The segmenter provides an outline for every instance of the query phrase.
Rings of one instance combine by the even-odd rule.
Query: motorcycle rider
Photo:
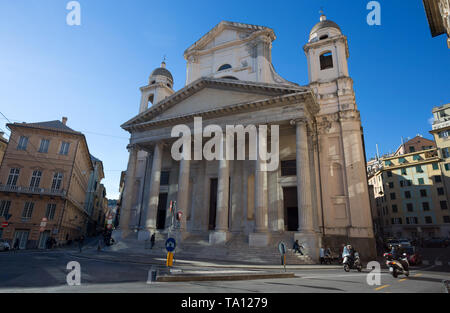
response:
[[[408,265],[403,258],[403,254],[399,247],[395,245],[393,245],[390,253],[392,256],[392,258],[400,263],[407,272],[408,270]]]

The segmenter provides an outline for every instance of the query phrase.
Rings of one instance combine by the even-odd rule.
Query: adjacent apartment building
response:
[[[8,140],[3,137],[4,133],[2,132],[0,132],[0,166],[2,161],[2,160],[6,150],[8,144]]]
[[[380,159],[380,166],[369,172],[368,176],[372,199],[372,211],[375,231],[380,237],[417,238],[446,237],[450,235],[450,216],[447,192],[444,183],[444,177],[441,167],[442,159],[433,141],[417,136],[399,147],[395,154]]]
[[[94,170],[85,136],[81,133],[73,130],[66,125],[67,117],[61,120],[36,123],[20,123],[6,124],[11,131],[10,140],[0,170],[0,222],[8,221],[8,226],[3,229],[2,238],[14,243],[19,242],[21,249],[34,248],[44,248],[48,238],[53,237],[60,244],[76,239],[85,234],[90,215],[86,210],[84,205],[90,174]]]

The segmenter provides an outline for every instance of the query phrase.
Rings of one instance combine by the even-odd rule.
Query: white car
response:
[[[10,250],[10,246],[8,242],[2,239],[0,239],[0,251],[8,251]]]

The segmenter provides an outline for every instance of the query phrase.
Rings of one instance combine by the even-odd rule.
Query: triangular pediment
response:
[[[200,115],[206,112],[223,109],[241,104],[258,102],[272,99],[291,94],[310,91],[308,87],[295,87],[288,85],[280,85],[261,83],[240,81],[228,79],[201,78],[189,85],[125,123],[122,127],[127,130],[131,126],[148,122],[172,119],[182,116],[196,114]]]
[[[267,27],[249,24],[232,22],[226,21],[222,21],[217,25],[210,31],[203,36],[185,51],[185,55],[189,54],[193,51],[206,50],[229,43],[234,41],[238,41],[246,38],[257,32],[267,32],[271,36],[273,41],[275,39],[275,35],[272,29]]]

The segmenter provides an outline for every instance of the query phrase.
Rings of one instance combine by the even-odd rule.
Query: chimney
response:
[[[66,125],[68,118],[66,117],[62,117],[62,122],[65,126]]]

